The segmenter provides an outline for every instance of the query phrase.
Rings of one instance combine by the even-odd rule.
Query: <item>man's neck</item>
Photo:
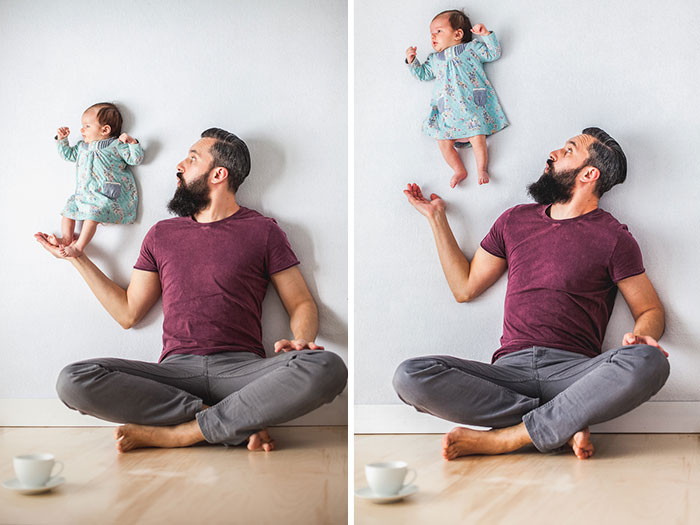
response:
[[[561,220],[573,218],[586,214],[598,208],[598,199],[595,195],[589,194],[591,195],[580,196],[575,196],[569,201],[565,203],[556,203],[551,206],[550,211],[550,217],[555,220]]]
[[[226,192],[226,194],[221,196],[216,196],[212,195],[212,200],[209,206],[195,215],[194,220],[199,223],[209,223],[218,221],[229,217],[236,213],[240,208],[233,194]]]

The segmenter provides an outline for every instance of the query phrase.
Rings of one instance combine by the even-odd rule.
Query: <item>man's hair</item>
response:
[[[100,126],[109,125],[111,129],[110,133],[110,137],[118,137],[121,133],[123,121],[122,116],[116,105],[106,102],[91,105],[86,111],[97,107],[97,112],[96,119]]]
[[[248,175],[250,171],[251,162],[248,148],[244,142],[234,134],[219,128],[210,128],[201,133],[201,138],[214,138],[216,141],[209,150],[213,158],[213,165],[212,169],[216,167],[223,167],[227,169],[229,189],[235,193]]]
[[[461,10],[447,10],[440,13],[433,18],[433,20],[443,15],[449,15],[449,23],[453,30],[462,29],[463,32],[462,43],[472,41],[472,36],[471,29],[472,25],[467,15]]]
[[[588,148],[589,155],[588,164],[598,169],[601,174],[595,186],[594,191],[599,198],[614,186],[625,181],[627,169],[627,164],[626,157],[619,143],[604,131],[596,127],[590,127],[583,130],[582,133],[595,139]]]

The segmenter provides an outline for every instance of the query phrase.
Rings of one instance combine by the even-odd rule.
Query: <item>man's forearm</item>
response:
[[[649,310],[641,314],[637,319],[634,326],[633,333],[636,335],[642,335],[649,336],[658,341],[664,333],[665,325],[665,315],[662,307],[658,307]]]
[[[446,215],[443,210],[429,217],[429,222],[434,236],[441,265],[449,286],[456,300],[459,301],[468,300],[467,285],[469,278],[470,266],[470,262],[460,249],[447,220]]]
[[[309,342],[314,342],[318,332],[318,312],[314,300],[310,300],[299,304],[294,311],[290,315],[290,327],[295,339],[303,339]]]
[[[133,324],[133,320],[130,318],[126,291],[115,283],[104,274],[85,254],[79,257],[68,259],[79,272],[95,296],[107,311],[122,327],[127,328]]]

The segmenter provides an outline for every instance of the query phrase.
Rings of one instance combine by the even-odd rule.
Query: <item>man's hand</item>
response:
[[[476,35],[479,36],[486,36],[491,33],[489,32],[483,24],[477,24],[471,28],[471,32]]]
[[[424,197],[420,188],[417,184],[408,184],[407,189],[403,191],[407,197],[410,204],[414,206],[420,213],[426,217],[430,218],[437,212],[443,212],[445,209],[445,203],[437,194],[433,193],[429,196],[431,200],[428,200]]]
[[[127,133],[123,133],[118,138],[119,142],[125,143],[134,144],[138,143],[138,141],[132,137],[130,137]]]
[[[317,345],[312,341],[310,342],[300,338],[292,340],[282,339],[276,342],[274,346],[274,352],[277,353],[282,352],[297,351],[305,349],[314,350],[324,350],[324,346]]]
[[[413,46],[410,47],[406,49],[406,59],[409,64],[412,63],[416,56],[417,52],[417,47]]]
[[[34,236],[37,241],[48,251],[57,258],[62,259],[67,259],[67,257],[61,253],[61,246],[55,236],[51,235],[51,236],[41,232],[37,232]]]
[[[57,129],[56,140],[61,140],[69,136],[71,130],[67,127],[61,127]]]
[[[659,344],[655,339],[649,336],[637,335],[631,333],[626,333],[623,337],[622,344],[623,346],[632,345],[643,344],[655,347],[662,351],[667,358],[669,355]]]

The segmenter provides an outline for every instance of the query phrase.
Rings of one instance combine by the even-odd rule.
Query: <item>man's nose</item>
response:
[[[185,161],[181,161],[181,162],[177,164],[176,169],[177,173],[184,173],[184,169],[183,162]]]
[[[554,163],[557,159],[557,155],[558,151],[556,150],[549,153],[549,159],[553,161]]]

